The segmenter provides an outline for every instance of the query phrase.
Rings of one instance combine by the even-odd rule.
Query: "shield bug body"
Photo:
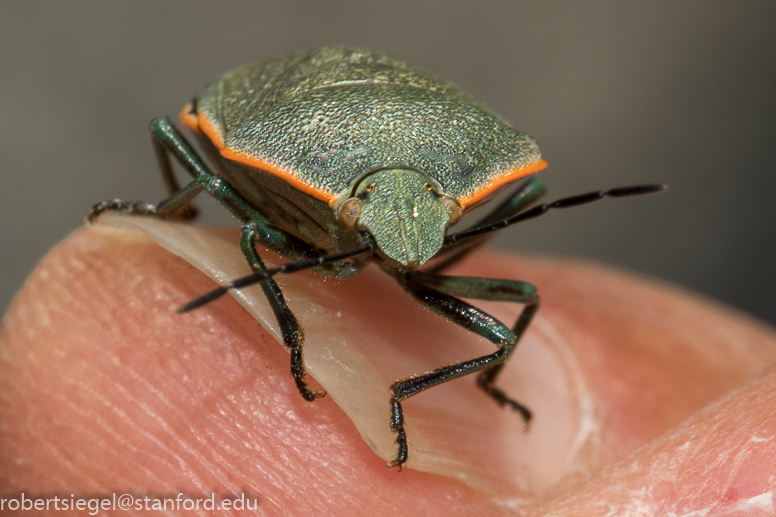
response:
[[[166,117],[150,123],[155,150],[170,197],[155,205],[110,200],[93,206],[90,219],[109,209],[168,218],[192,216],[191,200],[204,189],[242,221],[241,248],[254,273],[188,303],[181,312],[200,306],[231,289],[259,282],[279,323],[285,345],[291,353],[291,373],[302,396],[310,402],[322,394],[308,389],[302,352],[304,333],[272,275],[310,268],[317,273],[344,279],[375,261],[422,305],[490,341],[498,348],[493,353],[396,381],[390,388],[391,428],[397,436],[398,453],[389,466],[401,467],[409,457],[400,401],[431,387],[479,371],[478,385],[499,404],[518,411],[527,424],[531,411],[496,388],[495,379],[538,309],[539,300],[534,286],[520,281],[446,276],[439,273],[483,241],[491,232],[556,208],[572,206],[607,197],[621,197],[663,190],[661,186],[636,186],[589,193],[529,208],[545,191],[539,179],[530,179],[470,230],[454,234],[448,229],[509,185],[546,167],[533,138],[518,132],[458,88],[380,52],[355,48],[327,47],[238,68],[219,77],[181,111],[181,122],[195,133],[217,170],[211,170]],[[459,298],[510,301],[525,305],[516,322],[510,327]],[[255,247],[258,242],[293,262],[268,270]],[[195,178],[181,189],[172,173],[170,154]]]

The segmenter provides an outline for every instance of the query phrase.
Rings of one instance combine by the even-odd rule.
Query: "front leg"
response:
[[[420,272],[404,273],[392,271],[399,284],[420,303],[449,320],[487,339],[498,346],[498,350],[491,354],[440,368],[424,374],[396,381],[391,387],[391,430],[398,435],[396,441],[398,448],[397,458],[387,465],[400,469],[408,459],[408,448],[401,401],[432,387],[475,372],[482,372],[478,384],[501,405],[508,405],[519,413],[527,425],[532,417],[530,410],[518,402],[508,398],[502,391],[494,386],[495,378],[521,338],[539,307],[539,299],[534,286],[525,282],[467,277],[448,277]],[[458,298],[458,296],[485,300],[508,301],[525,304],[521,314],[511,329],[495,318]]]
[[[290,371],[295,381],[297,388],[304,399],[308,401],[313,401],[317,398],[324,396],[326,392],[318,392],[308,388],[306,380],[306,371],[303,359],[304,332],[293,313],[290,309],[280,288],[273,278],[269,278],[261,283],[262,289],[272,309],[280,328],[284,346],[288,349],[291,355]],[[265,273],[268,270],[256,251],[255,242],[262,231],[262,223],[250,222],[243,227],[240,244],[244,255],[254,271]]]

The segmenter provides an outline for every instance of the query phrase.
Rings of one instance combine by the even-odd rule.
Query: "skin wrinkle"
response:
[[[105,408],[109,409],[111,414],[118,416],[123,423],[127,424],[127,431],[131,429],[133,433],[139,433],[158,445],[164,443],[161,439],[150,433],[145,429],[135,427],[133,419],[119,408],[120,403],[114,403],[99,392],[91,388],[80,379],[64,376],[63,381],[84,390]],[[73,414],[81,414],[82,422],[85,417],[91,416],[100,430],[106,431],[109,436],[116,438],[122,436],[115,427],[108,426],[106,420],[96,415],[94,411],[86,412],[78,410],[78,406],[73,404],[71,399],[67,399],[63,396],[58,396],[56,392],[48,394],[63,402],[65,406],[69,407]],[[174,470],[174,466],[158,454],[153,454],[146,448],[133,447],[134,451],[149,456],[157,463],[160,462],[169,467],[170,471]],[[137,407],[138,403],[120,383],[114,383],[114,387],[118,393],[126,397],[124,404],[128,407]],[[145,469],[155,482],[164,485],[163,480],[155,476],[151,470]],[[97,375],[102,377],[101,372],[92,370],[92,375]],[[121,440],[125,443],[129,443],[129,436]],[[99,484],[95,481],[93,486],[98,488]],[[84,432],[78,427],[77,434]],[[180,457],[176,463],[181,464]],[[74,472],[79,471],[74,468]]]
[[[144,378],[135,370],[128,366],[124,366],[125,370],[132,376],[133,380],[138,380],[142,381],[148,391],[172,413],[166,413],[164,418],[152,409],[152,405],[144,401],[139,401],[135,404],[146,412],[147,416],[161,424],[161,430],[166,436],[175,440],[189,456],[200,457],[195,448],[182,437],[178,437],[166,420],[171,415],[180,419],[184,427],[190,427],[193,423],[183,415],[182,412],[178,412],[173,404],[157,390],[154,388],[153,383]],[[170,448],[164,445],[164,440],[151,435],[147,435],[164,450],[170,454],[180,468],[186,469],[187,464],[182,455],[173,453]],[[210,473],[215,475],[219,474],[214,468],[214,466],[208,462],[204,466]],[[204,488],[202,480],[197,477],[191,481],[199,488]],[[222,472],[219,476],[222,482],[226,479]]]
[[[124,397],[123,401],[112,402],[109,398],[97,391],[84,386],[80,380],[65,377],[65,382],[70,382],[89,392],[92,397],[110,411],[111,415],[118,416],[123,423],[128,424],[128,431],[135,422],[126,412],[119,408],[123,404],[127,407],[143,406],[132,397],[127,389],[120,383],[115,383],[114,387],[120,395]],[[100,429],[107,431],[110,437],[120,439],[122,445],[137,453],[142,451],[139,447],[132,446],[129,436],[123,435],[117,427],[110,425],[106,419],[92,412],[93,419]],[[174,465],[165,459],[161,455],[149,453],[148,449],[143,449],[142,453],[149,455],[157,461],[165,463],[172,471]],[[163,443],[161,439],[143,429],[139,429],[141,434],[157,444]],[[68,405],[73,407],[72,411],[77,415],[77,406],[73,406],[66,397],[57,397],[61,400],[68,400]],[[94,371],[94,375],[99,375],[107,381],[108,379],[98,371]],[[131,431],[133,435],[137,432],[136,428]]]
[[[223,455],[219,454],[215,460],[225,465],[228,465],[228,462]],[[195,437],[198,441],[204,445],[204,441],[202,437],[196,434]],[[218,445],[222,445],[220,449],[228,449],[228,447],[224,446],[217,441],[219,440],[214,440]],[[221,429],[225,430],[229,424],[220,425]],[[222,414],[224,414],[223,408],[218,411]],[[242,360],[238,354],[238,361]],[[209,469],[212,473],[212,469],[208,466],[208,471]],[[230,343],[230,347],[234,346]]]
[[[128,424],[133,433],[138,431],[158,447],[164,454],[150,454],[151,457],[166,464],[171,471],[187,464],[180,455],[172,454],[173,463],[163,458],[171,453],[164,444],[165,440],[161,437],[149,432],[144,428],[136,428],[132,425],[135,421],[119,408],[121,404],[127,407],[140,407],[150,419],[162,424],[160,431],[170,437],[175,438],[176,436],[165,423],[164,419],[158,414],[150,409],[150,405],[143,400],[133,396],[131,390],[121,383],[114,383],[114,387],[125,400],[115,403],[100,393],[87,389],[93,397],[113,413],[118,415],[124,423]],[[123,371],[131,376],[132,380],[141,382],[148,391],[144,392],[144,396],[150,391],[157,399],[164,404],[169,411],[173,411],[177,418],[183,418],[183,415],[175,411],[175,407],[155,389],[152,383],[145,379],[135,370],[123,363]],[[98,370],[92,374],[101,375],[106,381],[110,380]],[[88,364],[84,363],[85,371],[90,369]],[[144,448],[143,454],[149,454],[148,448]],[[115,430],[111,430],[110,435],[115,437]],[[95,353],[102,353],[102,350],[95,350]],[[180,444],[185,444],[183,440],[178,440]],[[81,382],[75,379],[76,384]],[[140,285],[136,280],[135,285]],[[200,484],[195,479],[195,483]]]
[[[211,445],[211,450],[217,449],[221,452],[218,455],[218,461],[225,469],[229,470],[230,459],[239,458],[239,451],[230,445],[230,436],[234,441],[238,441],[236,437],[235,427],[239,427],[241,431],[245,426],[235,421],[235,418],[241,416],[240,412],[230,411],[231,406],[234,402],[234,397],[229,396],[226,400],[217,401],[215,407],[217,413],[226,417],[226,419],[222,419],[214,420],[215,430],[205,430]],[[250,478],[238,472],[231,474],[232,481],[224,487],[226,488],[230,487],[233,489],[250,482]],[[244,433],[248,440],[258,444],[262,442],[255,439],[251,439],[251,433]],[[260,447],[253,447],[252,449],[264,456],[264,450]],[[240,439],[241,443],[247,441]]]
[[[237,490],[241,486],[248,484],[251,481],[249,477],[239,472],[230,472],[230,467],[233,463],[235,458],[239,457],[240,451],[230,446],[228,441],[221,439],[214,433],[208,431],[207,437],[215,447],[221,451],[216,460],[218,464],[222,469],[224,473],[229,472],[228,476],[226,474],[223,480],[214,486],[223,487],[224,490]],[[224,425],[217,425],[217,429],[222,432],[228,437],[227,431],[228,427]],[[202,487],[205,488],[213,488],[211,487]]]
[[[40,444],[40,446],[49,452],[52,463],[57,465],[59,468],[64,467],[64,472],[53,474],[42,466],[35,468],[36,474],[41,479],[47,479],[54,481],[53,486],[58,487],[65,487],[72,483],[70,476],[77,476],[82,479],[84,478],[83,474],[74,469],[72,463],[67,460],[56,446],[49,441],[43,433],[35,433],[31,436],[37,438],[36,444]],[[26,485],[17,481],[17,486],[11,485],[15,488],[24,486]],[[11,479],[12,483],[15,480]]]
[[[97,417],[91,412],[83,411],[69,398],[56,393],[47,393],[51,397],[65,408],[73,415],[78,415],[81,422],[87,422],[91,416],[92,422],[98,426],[116,432],[116,428],[109,425],[104,419]],[[106,451],[110,451],[111,449],[106,440],[104,440],[87,425],[78,427],[65,425],[71,428],[74,434],[80,434],[90,446],[91,450],[97,449],[97,444],[102,445],[102,450]],[[90,468],[95,468],[107,474],[109,472],[105,469],[100,469],[100,465],[94,465],[90,462],[84,459],[83,455],[78,455],[81,465],[89,465]],[[128,443],[126,439],[119,439],[119,446],[125,446],[131,450],[138,451]],[[94,476],[91,476],[94,487],[99,484],[93,479],[100,478],[98,471]],[[110,433],[110,437],[119,438],[115,434]],[[149,470],[148,475],[154,475]],[[79,451],[73,451],[77,454]]]
[[[32,415],[26,420],[27,433],[30,438],[40,440],[52,456],[58,458],[71,474],[79,476],[94,486],[96,484],[93,476],[88,476],[78,468],[74,464],[76,458],[72,458],[72,451],[61,451],[47,438],[41,427],[33,424],[33,418]],[[46,315],[43,319],[43,328],[48,327],[51,319],[47,315],[52,312],[50,309],[56,309],[56,304],[49,307],[40,304],[34,305],[36,314],[45,314]],[[31,311],[25,309],[22,313],[22,321],[21,328],[30,329],[35,328],[35,325],[30,325],[29,316]],[[27,337],[34,340],[37,336],[34,332],[28,332]],[[47,395],[57,398],[58,393],[54,392]],[[45,476],[50,474],[45,470],[39,474]],[[69,301],[66,297],[54,299],[65,301]],[[72,406],[71,402],[67,401],[64,406]],[[35,357],[34,353],[29,353],[27,357]],[[59,487],[65,484],[60,480]],[[55,264],[55,267],[59,266],[61,269],[61,265]],[[44,278],[48,275],[40,275]],[[16,328],[15,324],[12,328]],[[55,482],[58,480],[53,478]]]
[[[224,460],[224,466],[228,468],[230,463],[225,459],[230,456],[234,459],[239,459],[240,455],[229,443],[228,441],[218,437],[216,434],[210,433],[211,438],[214,444],[218,446],[225,453],[220,455]],[[233,434],[233,428],[228,427],[234,422],[233,418],[228,418],[228,420],[216,422],[217,428],[227,437]],[[249,482],[250,478],[239,473],[232,475],[236,477],[231,484],[232,487],[239,487],[238,479],[244,484]],[[251,447],[247,450],[253,450],[260,453],[266,459],[266,453],[263,447]],[[254,443],[262,443],[256,439],[250,440],[251,434],[247,433],[247,438]],[[274,424],[273,427],[279,427],[281,424]],[[239,413],[232,413],[236,416]],[[228,454],[230,452],[233,454]]]
[[[116,410],[116,407],[109,402],[106,398],[102,397],[99,393],[84,386],[83,381],[78,379],[69,379],[67,376],[62,379],[66,382],[70,382],[87,391],[98,400],[102,398],[106,407]],[[127,404],[133,405],[133,397],[129,395],[127,391],[119,384],[115,386],[127,396]],[[97,263],[89,275],[94,276],[99,276],[99,272],[101,264]],[[55,264],[55,268],[61,271],[65,271],[65,268],[60,264]],[[160,439],[155,437],[151,437],[154,442],[161,443]],[[124,414],[124,418],[127,423],[132,422]],[[93,373],[100,375],[99,370]],[[72,464],[70,460],[67,460],[68,464]],[[145,434],[144,429],[140,432]],[[112,432],[110,434],[114,436]],[[73,470],[79,470],[74,468]]]

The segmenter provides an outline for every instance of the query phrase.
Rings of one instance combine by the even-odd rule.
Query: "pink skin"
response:
[[[0,494],[53,495],[122,493],[168,495],[182,491],[191,496],[212,493],[257,496],[265,515],[560,515],[681,514],[708,509],[699,515],[769,515],[776,504],[776,334],[749,318],[661,284],[585,264],[481,254],[458,266],[454,273],[496,277],[507,268],[539,286],[543,304],[540,313],[567,338],[592,396],[598,438],[586,445],[576,472],[561,472],[564,480],[544,494],[512,494],[519,504],[507,504],[448,477],[405,469],[400,474],[388,469],[359,436],[350,420],[328,396],[310,405],[299,396],[288,372],[288,354],[233,299],[226,297],[183,318],[174,312],[181,303],[212,288],[214,283],[179,258],[148,242],[121,242],[81,229],[55,248],[30,277],[5,316],[0,335]],[[418,309],[416,322],[403,320],[402,326],[429,325],[428,314]],[[117,515],[144,515],[148,512],[116,511]],[[355,303],[351,319],[374,317],[357,313]],[[430,325],[448,326],[441,318]]]

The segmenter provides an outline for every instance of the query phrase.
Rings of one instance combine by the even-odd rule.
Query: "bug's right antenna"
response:
[[[506,219],[479,227],[446,236],[444,245],[448,245],[495,231],[520,222],[541,216],[551,209],[566,208],[591,203],[602,199],[606,197],[619,198],[663,192],[669,187],[664,185],[642,185],[614,188],[604,191],[595,191],[559,199],[553,202],[539,205]]]
[[[236,289],[263,282],[279,273],[291,273],[308,269],[328,263],[341,261],[365,254],[373,254],[375,250],[375,244],[370,240],[366,245],[360,248],[346,252],[321,256],[316,258],[295,262],[283,264],[277,267],[263,271],[259,271],[233,281],[227,285],[218,288],[194,299],[180,307],[176,312],[183,313],[191,311],[215,300],[227,293],[231,289]]]

